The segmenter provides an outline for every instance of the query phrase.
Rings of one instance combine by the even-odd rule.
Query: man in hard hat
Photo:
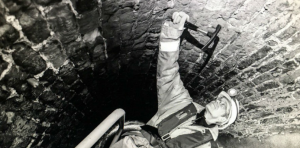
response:
[[[218,136],[218,131],[226,128],[236,120],[239,110],[239,105],[237,100],[231,98],[229,94],[223,91],[219,94],[215,100],[209,103],[204,107],[194,102],[185,88],[180,78],[178,61],[180,38],[184,29],[184,23],[189,20],[189,16],[183,12],[175,12],[172,16],[172,21],[167,21],[163,24],[161,32],[157,69],[157,80],[158,102],[158,111],[147,124],[146,126],[142,126],[142,129],[139,134],[134,134],[130,135],[118,142],[115,146],[130,147],[137,148],[141,147],[146,148],[158,147],[179,148],[211,148],[211,141],[215,141]],[[141,141],[146,142],[141,145]]]

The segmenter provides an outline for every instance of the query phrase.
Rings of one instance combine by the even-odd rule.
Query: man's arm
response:
[[[180,37],[182,33],[184,24],[187,19],[188,19],[188,15],[182,12],[175,12],[173,15],[173,22],[167,21],[163,24],[160,39],[160,46],[158,58],[157,73],[157,83],[158,99],[159,111],[164,112],[173,106],[180,103],[189,102],[193,102],[188,92],[184,87],[179,74],[178,69],[179,71],[179,66],[177,61],[179,56],[179,51]]]

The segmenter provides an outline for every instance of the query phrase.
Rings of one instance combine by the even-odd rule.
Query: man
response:
[[[234,122],[237,118],[239,105],[237,101],[232,99],[226,92],[221,92],[216,99],[217,100],[211,102],[204,107],[194,102],[193,101],[188,92],[184,87],[179,74],[179,66],[177,62],[179,55],[179,51],[180,37],[184,29],[184,23],[189,20],[189,16],[183,12],[175,12],[172,16],[172,21],[167,21],[163,24],[160,37],[160,45],[158,58],[157,73],[158,108],[157,112],[147,124],[146,126],[142,126],[142,130],[136,134],[131,134],[115,144],[112,148],[123,147],[133,148],[137,147],[150,148],[154,147],[157,148],[161,147],[176,148],[211,148],[211,141],[217,139],[219,129],[224,129]]]

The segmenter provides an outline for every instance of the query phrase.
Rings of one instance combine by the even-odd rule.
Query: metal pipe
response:
[[[114,123],[120,119],[122,117],[124,117],[120,122],[124,121],[125,117],[125,111],[122,109],[116,109],[116,110],[112,112],[109,116],[96,127],[91,133],[76,146],[76,148],[89,148],[93,146],[107,131],[110,127],[114,125]],[[123,130],[123,127],[119,127],[119,129],[122,128]],[[116,137],[113,139],[117,139]],[[119,135],[118,133],[117,135]],[[123,124],[124,126],[124,123]]]
[[[123,116],[123,118],[122,116],[120,120],[119,118],[119,126],[118,130],[115,135],[113,140],[112,141],[110,145],[110,147],[117,142],[119,138],[122,133],[124,126],[125,120],[125,116]]]

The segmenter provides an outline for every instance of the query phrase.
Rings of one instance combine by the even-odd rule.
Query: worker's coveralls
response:
[[[179,66],[177,61],[179,56],[179,40],[172,42],[160,42],[160,46],[158,58],[157,69],[157,80],[158,102],[158,111],[147,124],[157,128],[158,124],[165,118],[183,108],[192,103],[194,104],[196,108],[198,113],[202,111],[205,107],[202,106],[194,102],[193,101],[188,92],[183,85],[183,83],[180,78],[179,71]],[[193,133],[197,131],[202,131],[204,132],[206,128],[211,132],[213,139],[216,140],[218,136],[218,127],[208,128],[198,125],[196,126],[192,124],[192,120],[196,120],[196,115],[190,119],[191,122],[188,122],[179,129],[175,130],[174,132],[170,133],[170,137],[174,138],[180,135],[189,134]],[[128,136],[116,143],[114,148],[152,148],[146,140],[140,137],[134,136]],[[196,148],[211,148],[210,142],[206,143]],[[143,145],[140,144],[143,143]]]

